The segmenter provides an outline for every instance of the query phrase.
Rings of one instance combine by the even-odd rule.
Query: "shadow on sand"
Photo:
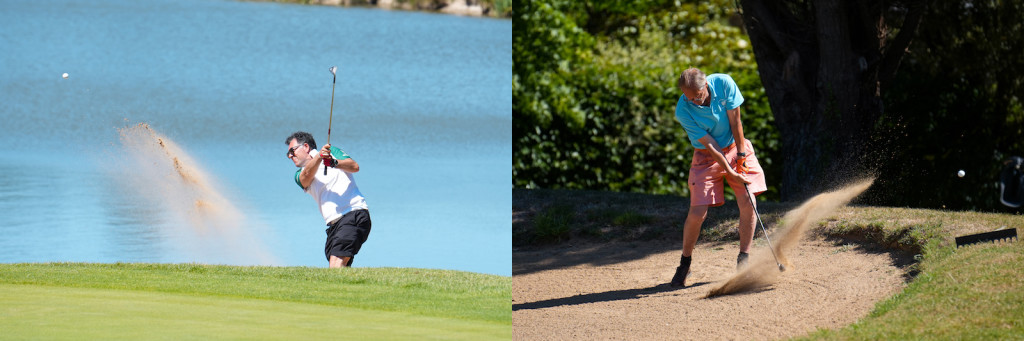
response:
[[[642,242],[610,243],[605,244],[589,243],[574,246],[556,247],[545,249],[529,251],[513,251],[513,276],[524,275],[546,270],[572,267],[580,265],[604,266],[628,262],[644,258],[652,255],[670,251],[681,251],[681,247],[678,242],[654,241]],[[625,244],[629,247],[621,247]]]
[[[680,290],[688,290],[709,284],[712,282],[698,282],[683,288],[671,287],[668,283],[660,284],[656,286],[645,288],[628,289],[586,294],[572,296],[519,304],[513,304],[512,311],[534,309],[538,309],[603,302],[636,299],[659,293]]]

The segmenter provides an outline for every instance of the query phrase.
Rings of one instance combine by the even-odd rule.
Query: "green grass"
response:
[[[624,212],[624,213],[617,215],[612,221],[614,225],[622,226],[627,227],[633,227],[645,225],[651,222],[652,218],[648,216],[641,214],[633,212]]]
[[[879,244],[890,248],[915,253],[920,262],[915,265],[917,274],[904,291],[878,304],[869,316],[848,327],[836,330],[822,330],[802,339],[851,339],[866,340],[889,339],[940,340],[1007,340],[1024,338],[1024,245],[1018,241],[978,244],[957,248],[953,239],[957,236],[1006,228],[1018,228],[1018,234],[1024,232],[1024,216],[1004,214],[897,208],[848,207],[822,225],[825,235],[850,236]]]
[[[979,244],[956,248],[954,237],[1004,228],[1017,228],[1019,234],[1024,233],[1024,215],[863,206],[848,206],[839,210],[812,231],[836,243],[842,249],[850,249],[859,244],[890,249],[916,260],[907,270],[910,276],[907,288],[893,297],[878,303],[870,315],[850,326],[833,330],[820,330],[799,339],[814,340],[1024,340],[1024,243],[1019,241]],[[522,248],[532,247],[528,239],[516,240],[516,236],[527,236],[534,227],[534,219],[542,209],[553,202],[572,207],[575,212],[592,212],[578,215],[569,230],[570,240],[577,242],[634,242],[644,240],[642,230],[672,231],[658,235],[665,241],[678,242],[681,237],[681,225],[687,214],[687,199],[681,197],[588,191],[513,189],[513,245]],[[711,209],[701,232],[701,242],[735,241],[738,211],[734,202],[728,202],[724,206]],[[783,215],[800,203],[760,203],[758,208],[769,230],[773,230]],[[646,226],[617,226],[606,221],[615,214],[592,213],[605,210],[620,212],[636,212],[650,219]],[[589,232],[596,227],[601,227],[601,239]]]
[[[381,268],[328,269],[320,268],[216,266],[189,264],[0,264],[0,339],[309,339],[316,337],[366,339],[511,339],[511,281],[509,277],[440,270]]]
[[[921,265],[925,270],[900,294],[878,304],[874,312],[868,317],[850,327],[835,331],[822,331],[808,339],[875,339],[1000,340],[1021,339],[1024,335],[1024,280],[1021,276],[1021,266],[1024,262],[1024,244],[1016,243],[1008,244],[974,246],[927,257]]]
[[[569,238],[570,224],[574,218],[573,208],[566,205],[555,205],[547,208],[536,217],[535,224],[535,239],[539,242],[559,242]]]

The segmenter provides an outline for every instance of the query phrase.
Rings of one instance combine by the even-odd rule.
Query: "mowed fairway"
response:
[[[343,269],[234,267],[194,265],[107,264],[0,264],[0,323],[0,339],[309,339],[317,338],[376,339],[510,339],[512,335],[510,305],[510,278],[506,277],[447,271],[412,269]],[[389,274],[388,278],[370,279]]]

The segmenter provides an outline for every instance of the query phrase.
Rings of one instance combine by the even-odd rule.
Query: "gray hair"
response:
[[[677,82],[677,88],[681,89],[685,88],[687,89],[698,90],[706,84],[706,75],[698,69],[690,67],[692,68],[684,70],[681,74]]]

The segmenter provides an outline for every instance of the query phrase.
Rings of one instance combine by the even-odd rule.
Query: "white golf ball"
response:
[[[964,170],[959,170],[957,174],[959,178],[960,176],[961,178],[965,176],[965,174],[966,174]]]
[[[67,73],[63,73],[62,77],[65,79],[67,79],[69,76],[69,74]]]

